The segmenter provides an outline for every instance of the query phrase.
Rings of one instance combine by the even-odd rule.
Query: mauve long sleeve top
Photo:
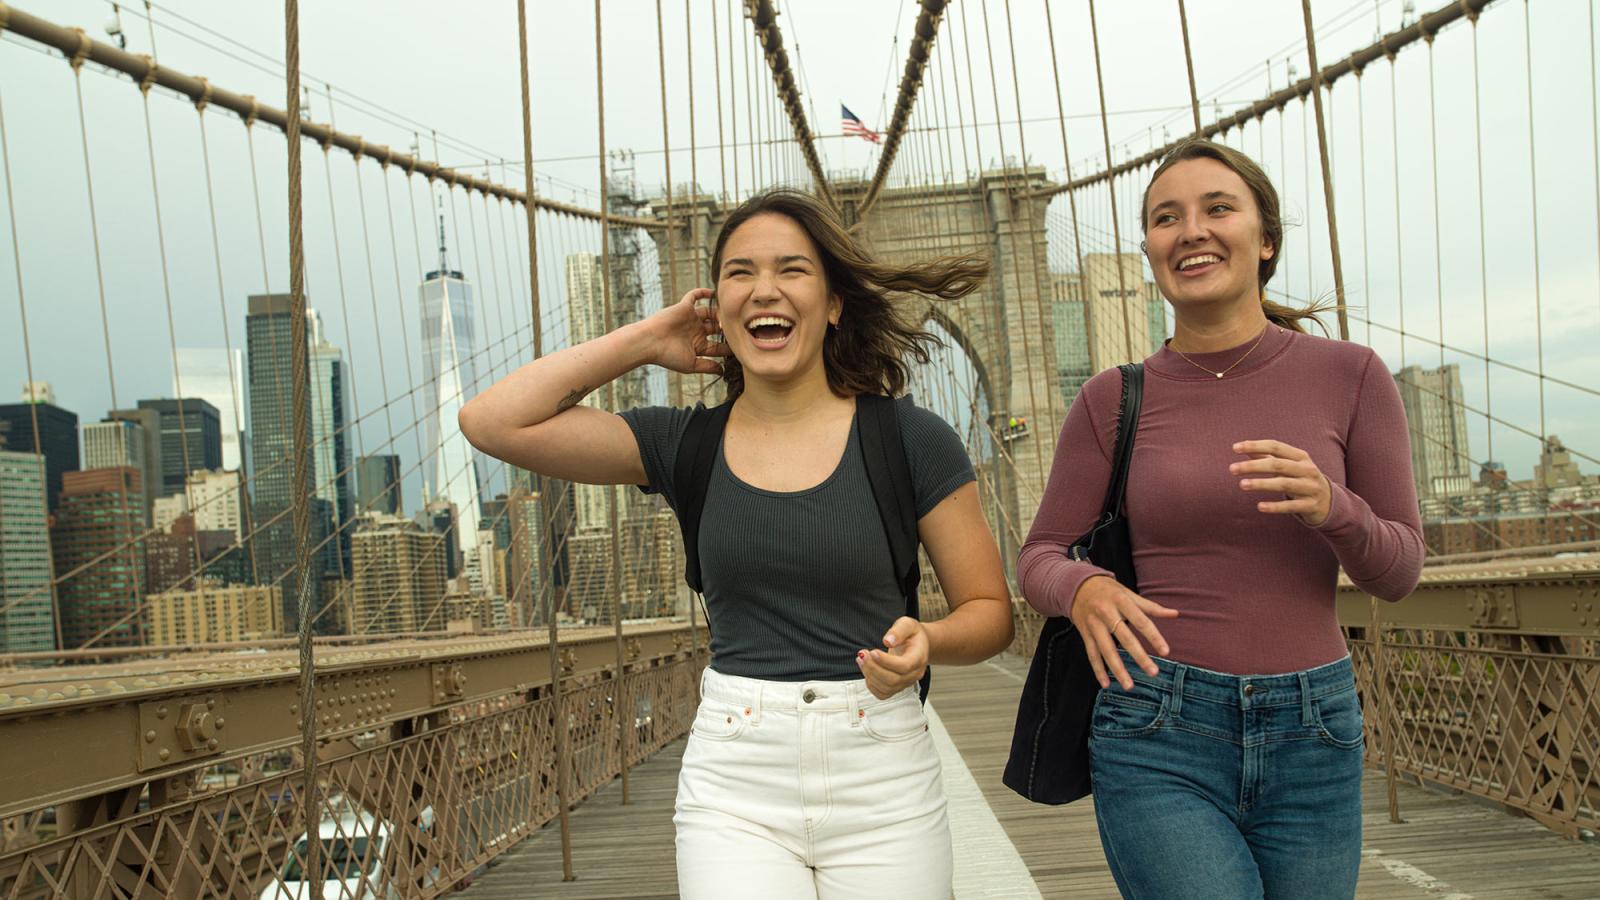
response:
[[[1155,619],[1178,662],[1232,674],[1274,674],[1306,669],[1340,659],[1347,653],[1335,613],[1336,580],[1341,566],[1359,588],[1391,602],[1407,596],[1418,582],[1424,555],[1405,415],[1396,385],[1382,360],[1366,346],[1309,336],[1270,325],[1258,346],[1221,380],[1212,375],[1241,359],[1250,343],[1216,353],[1188,354],[1194,365],[1167,347],[1145,360],[1145,392],[1129,471],[1126,510],[1141,596],[1181,612],[1176,619]],[[1120,375],[1112,368],[1088,380],[1067,415],[1042,503],[1017,563],[1022,592],[1044,616],[1067,615],[1081,583],[1107,571],[1067,557],[1067,549],[1098,517],[1109,480],[1120,398]],[[1255,504],[1282,496],[1242,490],[1228,466],[1247,458],[1231,449],[1240,440],[1275,439],[1306,451],[1331,483],[1329,518],[1314,528],[1293,515],[1260,512]]]

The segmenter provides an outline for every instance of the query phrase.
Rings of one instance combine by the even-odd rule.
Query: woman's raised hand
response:
[[[653,362],[673,371],[688,374],[721,374],[722,368],[718,358],[728,357],[730,353],[722,338],[715,311],[711,304],[712,290],[704,288],[696,288],[686,293],[680,301],[651,316],[647,321],[655,345]]]
[[[1171,618],[1178,616],[1179,612],[1141,597],[1109,576],[1093,576],[1082,583],[1072,604],[1070,617],[1084,643],[1088,659],[1101,687],[1109,687],[1108,670],[1125,690],[1133,688],[1133,681],[1116,649],[1119,642],[1140,668],[1153,678],[1159,670],[1135,634],[1142,635],[1156,653],[1163,656],[1170,652],[1168,644],[1150,617]]]

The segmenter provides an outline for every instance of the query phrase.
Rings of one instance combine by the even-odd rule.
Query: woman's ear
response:
[[[828,313],[828,321],[830,325],[837,326],[841,320],[842,314],[842,298],[836,293],[831,293],[829,302]]]
[[[1260,256],[1261,261],[1265,261],[1274,258],[1276,251],[1276,247],[1272,242],[1264,240]]]

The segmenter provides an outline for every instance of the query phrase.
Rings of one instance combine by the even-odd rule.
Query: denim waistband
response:
[[[880,700],[871,693],[864,680],[787,682],[765,680],[719,673],[708,666],[702,673],[700,693],[703,697],[751,709],[756,716],[763,709],[768,711],[789,710],[806,712],[843,710],[852,712],[917,697],[917,686],[913,685],[886,699]]]
[[[1126,651],[1119,650],[1129,673],[1138,686],[1170,694],[1179,703],[1196,701],[1214,703],[1236,708],[1260,708],[1300,704],[1354,689],[1353,668],[1349,657],[1301,671],[1268,675],[1231,675],[1151,655],[1160,672],[1153,678],[1135,666]],[[1113,683],[1111,690],[1121,690]]]

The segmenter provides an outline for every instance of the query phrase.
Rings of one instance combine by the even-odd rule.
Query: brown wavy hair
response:
[[[811,195],[788,189],[774,189],[755,195],[736,208],[722,224],[711,259],[710,280],[716,284],[725,246],[733,231],[756,216],[772,214],[790,219],[805,231],[819,251],[826,288],[842,299],[840,322],[826,331],[823,346],[824,367],[830,389],[837,395],[876,394],[898,395],[904,391],[909,376],[907,358],[924,364],[930,361],[929,348],[943,344],[937,336],[905,322],[895,307],[892,293],[911,293],[944,300],[962,298],[979,288],[990,271],[987,259],[973,255],[948,256],[906,266],[887,265],[870,258],[832,210]],[[735,357],[725,359],[722,374],[730,400],[743,392],[743,367]]]
[[[1283,252],[1284,223],[1278,194],[1268,175],[1253,159],[1232,147],[1201,138],[1190,138],[1179,143],[1165,156],[1153,172],[1142,199],[1141,230],[1148,231],[1149,189],[1162,174],[1179,162],[1203,158],[1220,162],[1240,177],[1253,195],[1262,224],[1263,240],[1273,246],[1273,256],[1259,262],[1258,285],[1262,307],[1269,321],[1295,332],[1306,332],[1301,321],[1309,319],[1327,334],[1327,328],[1318,314],[1339,309],[1336,302],[1317,301],[1304,308],[1292,307],[1269,300],[1266,295],[1266,286],[1275,272]]]

